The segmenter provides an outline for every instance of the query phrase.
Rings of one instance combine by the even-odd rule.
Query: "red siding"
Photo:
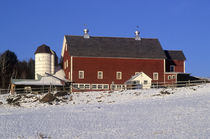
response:
[[[63,68],[67,79],[70,79],[69,74],[71,67],[71,60],[68,50],[66,50],[68,51],[64,50],[63,63]],[[65,70],[64,65],[67,60],[68,60],[68,66]]]
[[[170,74],[165,74],[165,84],[167,84],[176,83],[177,79],[177,74],[173,73],[168,73]],[[170,77],[175,76],[175,78],[173,79],[168,79],[169,76],[172,76]]]
[[[73,81],[77,83],[90,83],[107,84],[111,84],[112,80],[115,84],[122,84],[127,80],[131,78],[135,73],[136,72],[140,72],[142,71],[150,77],[153,78],[153,72],[158,72],[159,76],[159,78],[158,82],[163,82],[164,80],[164,60],[158,59],[160,60],[150,59],[135,59],[115,58],[97,58],[77,57],[73,57]],[[85,74],[83,79],[78,79],[78,71],[80,70],[84,70]],[[116,72],[118,71],[122,72],[122,80],[117,80],[116,77]],[[97,79],[97,71],[103,71],[103,79]],[[70,66],[69,68],[68,70],[70,70]],[[67,73],[67,70],[66,71],[65,73]]]
[[[166,72],[170,72],[170,65],[174,65],[175,67],[175,72],[184,72],[184,61],[182,60],[166,60]]]

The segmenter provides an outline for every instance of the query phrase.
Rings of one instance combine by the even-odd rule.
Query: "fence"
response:
[[[203,84],[210,83],[210,81],[206,80],[190,80],[192,81],[188,80],[190,81],[184,81],[170,82],[161,82],[153,83],[151,87],[154,88],[171,88],[180,87],[184,87],[195,86]]]
[[[52,86],[48,86],[36,87],[24,86],[26,87],[15,88],[15,92],[18,93],[29,93],[33,92],[40,93],[46,93],[50,91],[50,92],[57,91],[63,91],[70,92],[71,90],[71,86],[62,86],[58,87]],[[157,82],[152,84],[151,88],[168,88],[183,87],[194,86],[203,84],[208,83],[210,83],[210,81],[206,80],[195,80],[191,81],[185,81],[171,82]],[[115,83],[113,88],[113,84],[110,84],[110,87],[106,89],[114,90],[118,90],[135,89],[139,89],[139,86],[136,85],[132,85],[134,86],[128,88],[128,86],[124,85],[115,85]],[[0,94],[6,94],[10,92],[10,89],[0,89]],[[79,85],[77,89],[80,90]],[[73,85],[73,89],[75,89],[74,87],[74,83]],[[91,90],[90,87],[89,89]]]
[[[15,88],[15,93],[21,94],[22,93],[30,93],[34,92],[32,93],[37,93],[37,94],[50,92],[57,91],[61,92],[63,91],[70,92],[70,87],[65,87],[63,86],[59,87],[51,86],[35,87],[26,86],[26,87]],[[6,94],[10,93],[10,89],[0,89],[0,94]]]

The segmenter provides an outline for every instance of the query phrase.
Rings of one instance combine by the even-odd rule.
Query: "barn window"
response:
[[[92,89],[97,89],[97,84],[92,84]]]
[[[97,75],[97,79],[103,79],[103,71],[98,71]]]
[[[144,80],[144,84],[147,85],[148,83],[148,81],[146,80]]]
[[[175,66],[174,65],[170,65],[170,72],[175,72]]]
[[[79,89],[84,89],[85,88],[84,84],[79,84]]]
[[[85,84],[85,89],[90,89],[90,84]]]
[[[172,78],[170,74],[168,77],[168,80],[171,80]]]
[[[172,79],[175,79],[177,77],[174,75],[172,75]]]
[[[101,84],[99,84],[98,87],[98,89],[103,89],[103,85]]]
[[[73,88],[76,89],[78,89],[78,84],[73,84]]]
[[[153,80],[158,80],[158,74],[159,73],[155,72],[153,74]]]
[[[116,78],[117,80],[121,80],[122,78],[122,72],[116,72]]]
[[[105,89],[109,89],[109,85],[108,84],[104,84],[103,87]]]
[[[79,79],[84,79],[84,71],[80,70],[79,71]]]

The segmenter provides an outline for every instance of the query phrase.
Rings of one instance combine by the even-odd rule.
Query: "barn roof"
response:
[[[185,58],[183,51],[177,50],[166,50],[164,51],[167,58],[167,59],[176,60],[186,60],[186,56]]]
[[[165,59],[166,57],[164,52],[158,39],[147,39],[143,38],[140,40],[136,40],[133,38],[110,37],[93,37],[91,36],[90,38],[86,39],[82,36],[77,36],[67,35],[65,36],[68,47],[69,52],[71,56],[75,56],[94,57],[118,57],[125,58],[123,57],[130,58],[144,58],[161,59]]]
[[[51,54],[52,53],[49,46],[48,46],[44,44],[42,44],[42,45],[38,47],[35,53],[35,54],[38,53],[50,53]]]

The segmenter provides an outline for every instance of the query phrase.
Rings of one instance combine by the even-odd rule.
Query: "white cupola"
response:
[[[89,31],[86,27],[84,30],[84,38],[86,39],[90,38],[89,34],[88,33]]]
[[[140,33],[137,29],[135,32],[135,40],[141,40],[140,35]]]

